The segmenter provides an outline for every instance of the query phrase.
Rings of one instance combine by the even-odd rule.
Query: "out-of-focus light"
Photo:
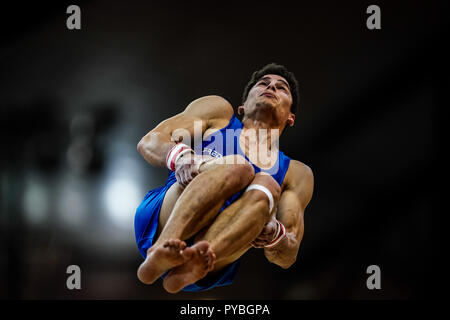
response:
[[[93,148],[94,128],[95,122],[92,116],[85,114],[79,114],[72,117],[70,125],[71,141],[66,154],[67,161],[70,168],[77,172],[82,173],[87,169],[93,158]]]
[[[117,225],[126,229],[132,229],[133,225],[134,213],[140,201],[141,194],[137,185],[132,179],[119,177],[114,179],[106,185],[104,195],[104,203],[111,220]]]
[[[68,163],[70,167],[78,172],[83,172],[87,168],[89,164],[92,159],[93,155],[92,149],[88,142],[83,139],[77,139],[73,142],[72,142],[66,154]]]
[[[23,208],[25,213],[25,217],[27,221],[33,224],[37,224],[42,222],[46,217],[47,213],[49,209],[49,199],[47,191],[45,187],[35,182],[31,181],[25,188],[25,191],[23,201]]]
[[[79,226],[85,223],[87,212],[86,202],[81,191],[74,185],[68,183],[63,186],[59,194],[58,199],[58,213],[59,217],[63,220],[63,223],[73,226]]]

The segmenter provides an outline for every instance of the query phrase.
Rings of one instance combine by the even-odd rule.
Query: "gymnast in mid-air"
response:
[[[314,180],[312,171],[308,166],[285,155],[278,147],[279,136],[285,128],[294,125],[299,95],[298,83],[294,75],[281,65],[271,63],[254,72],[243,93],[242,104],[236,110],[237,116],[229,102],[220,96],[205,96],[191,102],[184,111],[160,123],[139,141],[137,149],[147,162],[153,166],[170,169],[166,184],[148,192],[135,212],[135,235],[138,248],[144,260],[137,270],[138,279],[145,284],[151,284],[161,277],[166,291],[173,293],[181,291],[200,291],[231,284],[236,276],[242,255],[251,248],[263,248],[267,260],[283,268],[288,268],[296,261],[304,230],[304,212],[312,197]],[[193,138],[195,131],[201,132],[200,144],[195,145],[195,139],[186,139],[186,132]]]

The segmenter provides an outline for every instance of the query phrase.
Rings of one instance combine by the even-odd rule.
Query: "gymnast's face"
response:
[[[247,99],[244,104],[244,105],[238,108],[238,114],[244,114],[244,117],[250,117],[261,112],[265,114],[269,114],[273,116],[277,122],[291,126],[294,124],[295,115],[291,113],[292,97],[289,84],[283,77],[273,74],[267,74],[258,80],[249,92]]]

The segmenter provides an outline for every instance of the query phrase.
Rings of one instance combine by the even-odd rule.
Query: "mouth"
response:
[[[265,92],[261,94],[261,96],[265,96],[269,98],[277,99],[277,97],[275,95],[268,92]]]

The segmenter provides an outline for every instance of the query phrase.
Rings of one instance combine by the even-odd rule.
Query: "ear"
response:
[[[243,115],[244,113],[244,106],[239,106],[237,109],[238,116],[239,115]]]
[[[287,121],[287,123],[291,128],[294,125],[295,121],[295,114],[291,113],[290,112],[290,116],[289,114]]]

